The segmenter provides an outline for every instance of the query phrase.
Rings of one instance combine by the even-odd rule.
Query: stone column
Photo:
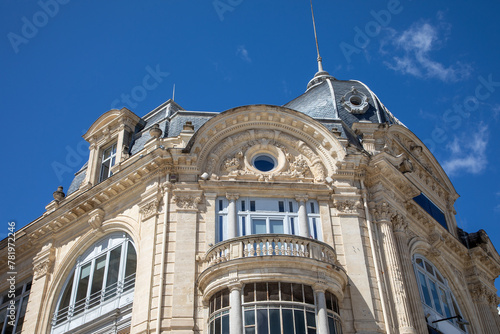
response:
[[[317,325],[318,334],[329,334],[328,321],[326,301],[325,294],[325,289],[321,288],[315,287],[316,300],[317,306]]]
[[[408,239],[406,233],[408,222],[402,215],[397,215],[393,220],[394,235],[397,245],[397,247],[400,257],[404,282],[408,293],[409,306],[413,315],[413,319],[417,333],[424,333],[427,331],[427,327],[420,297],[418,285],[414,271],[408,246]]]
[[[394,304],[394,311],[399,329],[399,333],[404,334],[417,333],[411,316],[407,292],[405,288],[402,273],[403,270],[399,259],[397,246],[393,231],[391,219],[395,216],[388,203],[382,202],[375,207],[375,214],[380,232],[380,242],[382,246],[385,260],[385,268],[388,274],[388,279],[390,283],[391,296]]]
[[[308,199],[308,195],[299,195],[301,196],[296,196],[296,200],[299,204],[298,215],[299,230],[299,234],[300,236],[309,238],[310,236],[309,225],[308,221],[306,203]]]
[[[228,239],[235,238],[238,236],[238,224],[237,213],[236,202],[239,197],[239,194],[231,193],[227,193],[226,196],[229,202],[228,207],[228,219],[227,221]]]
[[[496,301],[496,298],[491,298],[495,295],[488,288],[481,283],[477,283],[469,286],[474,302],[476,305],[478,310],[480,322],[482,327],[482,333],[487,334],[498,334],[499,330],[497,326],[497,322],[494,316],[498,317],[492,310],[494,306],[490,304],[490,299]]]
[[[230,334],[242,334],[243,332],[242,324],[243,324],[242,310],[241,299],[241,289],[242,287],[240,283],[233,283],[228,286],[230,293],[230,309],[229,314]]]

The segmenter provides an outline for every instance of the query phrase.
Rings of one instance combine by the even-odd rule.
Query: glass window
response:
[[[89,314],[96,316],[99,312],[90,312],[100,307],[104,307],[108,310],[112,309],[109,305],[122,297],[129,298],[134,286],[137,259],[135,249],[128,235],[121,233],[114,233],[97,243],[80,256],[60,296],[53,320],[53,330],[64,325],[68,330],[81,323],[73,320],[82,316],[86,316],[86,322],[90,321]]]
[[[115,143],[102,151],[101,163],[100,182],[105,180],[111,176],[112,176],[112,174],[111,167],[115,165],[116,159],[116,143]]]
[[[421,255],[416,255],[414,263],[415,263],[414,267],[419,287],[422,303],[426,314],[430,313],[435,316],[436,320],[458,316],[462,317],[459,309],[451,290],[447,285],[446,281],[435,266]],[[454,318],[447,321],[463,331],[465,331],[465,327]]]
[[[214,294],[211,298],[209,303],[210,307],[210,318],[209,327],[210,333],[215,334],[229,334],[229,289],[224,289]],[[247,316],[245,313],[245,317]]]
[[[443,212],[429,199],[423,194],[423,193],[418,196],[412,199],[420,206],[433,218],[441,225],[446,229],[448,229],[448,228],[445,216]]]
[[[255,198],[241,197],[237,209],[238,235],[241,236],[252,234],[266,234],[266,233],[299,235],[298,213],[297,211],[298,204],[295,200],[285,199],[261,198]],[[225,199],[219,198],[216,203],[219,207],[217,211],[216,237],[217,243],[227,239],[227,231],[228,211],[226,208],[228,204]],[[321,240],[321,225],[320,216],[318,212],[318,205],[316,201],[307,201],[309,234],[312,238]]]
[[[29,299],[31,281],[18,285],[13,291],[9,290],[0,294],[4,298],[1,298],[0,311],[0,334],[21,333],[23,327],[27,304]],[[14,300],[14,306],[16,311],[12,318],[8,308]]]
[[[254,283],[246,284],[243,289],[244,329],[244,333],[267,334],[316,334],[316,318],[314,292],[311,286],[294,283],[272,282],[265,282]],[[332,294],[327,292],[330,307],[327,310],[329,323],[335,331],[330,333],[342,333],[340,318],[337,313],[332,310],[334,304],[337,305],[337,298]],[[258,297],[255,299],[251,298],[254,295]]]

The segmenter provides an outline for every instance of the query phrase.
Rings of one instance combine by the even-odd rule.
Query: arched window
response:
[[[77,259],[75,266],[66,282],[58,301],[52,324],[54,333],[61,333],[87,324],[91,321],[117,309],[124,309],[128,305],[132,303],[137,260],[135,248],[129,236],[125,233],[113,233],[96,243]]]
[[[414,265],[420,292],[421,299],[428,323],[432,327],[437,327],[436,324],[442,329],[446,329],[447,333],[457,332],[456,333],[466,332],[466,330],[460,310],[457,301],[448,285],[447,281],[441,274],[433,264],[421,255],[416,255],[414,259]],[[449,320],[438,321],[438,320],[450,318]]]

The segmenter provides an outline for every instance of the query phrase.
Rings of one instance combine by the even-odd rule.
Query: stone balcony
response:
[[[198,284],[205,296],[209,295],[211,290],[215,290],[219,287],[236,281],[243,283],[259,280],[276,281],[292,281],[313,285],[319,280],[334,284],[341,291],[347,280],[345,272],[338,264],[335,250],[329,245],[317,240],[293,235],[275,234],[261,234],[239,237],[223,241],[210,248],[201,260],[201,273],[198,279]]]

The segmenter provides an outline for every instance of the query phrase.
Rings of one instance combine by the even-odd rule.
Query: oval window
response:
[[[275,168],[277,163],[276,162],[275,158],[269,155],[265,154],[260,154],[256,156],[255,156],[253,160],[253,166],[260,171],[265,172],[271,171]]]

